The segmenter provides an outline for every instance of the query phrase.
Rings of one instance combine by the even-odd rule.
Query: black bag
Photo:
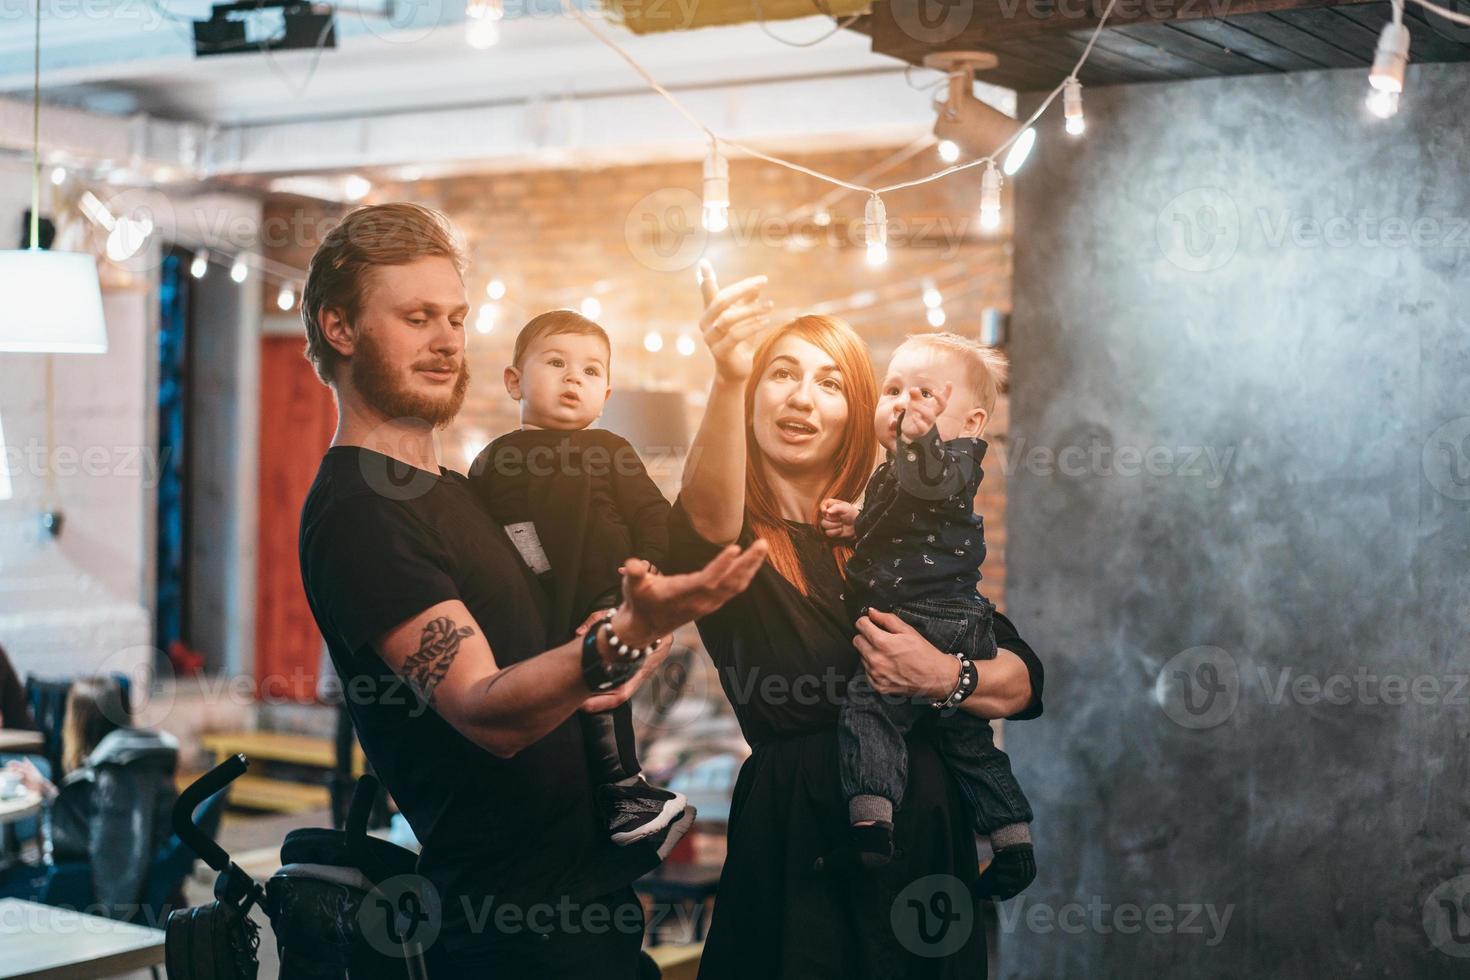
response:
[[[256,954],[259,943],[259,925],[249,917],[249,910],[259,896],[259,886],[234,863],[215,881],[216,900],[205,906],[172,910],[166,920],[165,963],[168,980],[256,980],[258,965]]]

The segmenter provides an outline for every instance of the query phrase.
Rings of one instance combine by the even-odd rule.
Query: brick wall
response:
[[[444,210],[465,236],[470,258],[469,288],[472,304],[490,304],[485,286],[497,278],[508,288],[489,333],[470,330],[469,360],[474,381],[462,415],[445,432],[440,455],[446,465],[462,469],[485,442],[518,424],[514,405],[499,382],[517,330],[529,316],[554,307],[577,307],[590,296],[602,307],[598,319],[612,337],[614,400],[617,388],[654,388],[684,392],[690,432],[698,423],[713,367],[696,334],[700,301],[693,268],[700,255],[712,259],[724,283],[762,272],[772,279],[766,294],[787,314],[833,303],[867,341],[879,372],[896,344],[908,333],[929,330],[921,294],[927,279],[943,293],[947,328],[976,336],[982,308],[1010,309],[1011,267],[1009,235],[984,239],[976,223],[979,177],[965,175],[884,196],[890,222],[889,262],[876,270],[866,265],[862,227],[865,198],[851,193],[827,204],[830,222],[822,226],[801,211],[821,199],[830,186],[762,162],[731,159],[731,230],[708,237],[699,226],[700,162],[660,163],[593,170],[549,170],[377,185],[370,201],[411,200]],[[990,428],[991,454],[979,507],[987,522],[986,593],[999,602],[1004,590],[1006,409],[1004,398]],[[299,230],[267,248],[265,257],[304,270],[323,222],[320,207],[291,197],[268,201],[264,219]],[[894,156],[894,149],[802,157],[801,163],[853,179]],[[864,183],[892,182],[929,172],[939,164],[931,149]],[[643,339],[650,330],[660,333],[664,346],[655,354],[644,349]],[[681,332],[697,340],[692,357],[675,351]],[[275,310],[275,285],[269,285],[266,308]]]

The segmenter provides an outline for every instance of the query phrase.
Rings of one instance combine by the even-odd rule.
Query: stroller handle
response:
[[[172,810],[172,827],[177,836],[189,847],[213,870],[222,873],[230,864],[229,856],[218,844],[203,833],[193,821],[193,814],[201,803],[223,789],[247,770],[248,762],[244,754],[236,754],[220,763],[181,791]]]

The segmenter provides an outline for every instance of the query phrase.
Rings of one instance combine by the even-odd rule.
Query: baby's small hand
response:
[[[905,408],[901,432],[906,441],[915,441],[929,432],[935,425],[938,418],[944,412],[953,389],[953,384],[947,382],[942,392],[911,387],[909,391],[909,400]]]
[[[819,511],[820,526],[827,536],[840,539],[855,540],[855,521],[860,509],[851,503],[834,498],[828,498],[822,502]]]

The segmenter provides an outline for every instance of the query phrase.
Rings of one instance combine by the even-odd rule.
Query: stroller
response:
[[[216,766],[182,791],[172,813],[174,831],[217,875],[214,901],[207,906],[172,911],[166,922],[165,962],[169,980],[254,980],[257,974],[258,924],[248,916],[253,906],[260,906],[276,935],[282,980],[423,980],[427,977],[423,949],[437,926],[433,895],[414,871],[417,858],[414,852],[366,834],[366,826],[378,789],[376,776],[363,775],[355,788],[344,831],[303,827],[287,834],[281,849],[282,866],[262,887],[191,821],[196,807],[245,772],[249,761],[240,753]]]

